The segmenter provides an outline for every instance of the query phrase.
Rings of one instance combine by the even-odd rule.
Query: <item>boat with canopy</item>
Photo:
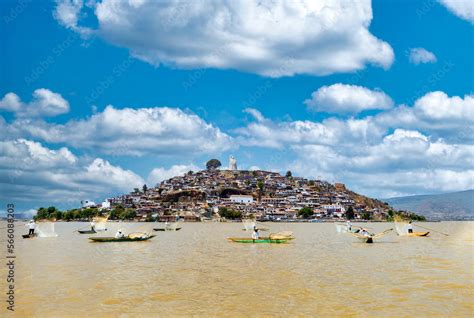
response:
[[[55,222],[53,221],[40,221],[42,222],[37,222],[35,225],[35,234],[31,235],[27,234],[21,236],[26,239],[31,238],[36,238],[34,237],[41,238],[46,238],[57,237],[58,235],[55,231]]]
[[[76,231],[80,234],[95,234],[99,232],[107,231],[107,227],[106,226],[108,218],[109,217],[93,217],[92,221],[95,223],[94,230],[91,229],[87,230],[78,230]]]
[[[383,236],[389,232],[393,230],[394,229],[388,229],[384,231],[377,234],[368,233],[365,235],[357,233],[349,232],[346,233],[349,234],[355,237],[361,241],[365,243],[374,243],[374,240],[379,238]]]

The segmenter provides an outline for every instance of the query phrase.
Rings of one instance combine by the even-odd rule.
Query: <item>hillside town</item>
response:
[[[293,176],[289,170],[285,175],[275,172],[259,170],[238,170],[236,158],[230,156],[228,169],[222,169],[220,161],[216,159],[208,161],[206,169],[198,172],[190,171],[184,175],[165,180],[151,188],[136,189],[131,193],[109,199],[98,205],[89,201],[83,201],[83,208],[96,206],[104,210],[110,210],[117,206],[135,210],[137,220],[154,219],[161,221],[174,220],[178,217],[187,221],[221,220],[225,217],[223,212],[232,211],[241,218],[254,217],[263,221],[289,221],[304,218],[308,220],[327,220],[343,218],[349,210],[353,219],[384,219],[390,207],[386,203],[357,194],[349,190],[341,183],[332,184],[322,180],[314,180]],[[303,217],[301,213],[302,209],[308,211]]]

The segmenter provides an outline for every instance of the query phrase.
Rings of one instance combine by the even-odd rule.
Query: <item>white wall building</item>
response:
[[[231,195],[229,199],[230,199],[231,202],[238,203],[248,204],[253,203],[253,197],[250,195]]]

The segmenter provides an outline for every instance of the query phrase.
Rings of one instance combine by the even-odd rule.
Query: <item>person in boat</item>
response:
[[[370,234],[365,228],[361,228],[359,232],[359,234],[364,236],[369,237],[370,235]]]
[[[90,224],[91,228],[91,231],[95,231],[96,222],[95,224],[94,220],[92,220]]]
[[[119,229],[116,234],[115,237],[117,239],[123,238],[125,237],[121,229]]]
[[[352,228],[352,224],[350,220],[349,219],[346,223],[347,231],[350,232],[351,232]]]
[[[253,240],[257,240],[259,239],[259,235],[258,228],[257,229],[255,225],[252,233],[252,238]]]
[[[34,221],[35,220],[30,220],[28,224],[26,226],[28,227],[29,231],[28,235],[31,235],[29,236],[36,234],[34,233],[35,231],[36,225]]]
[[[412,233],[413,233],[413,226],[412,221],[409,221],[407,228],[409,234]]]

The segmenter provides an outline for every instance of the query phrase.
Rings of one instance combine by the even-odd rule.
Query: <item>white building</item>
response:
[[[111,207],[111,202],[108,200],[104,200],[106,201],[102,202],[101,207],[103,209],[110,209]]]
[[[250,195],[231,195],[229,199],[231,202],[235,203],[239,203],[248,204],[253,203],[253,197]]]

